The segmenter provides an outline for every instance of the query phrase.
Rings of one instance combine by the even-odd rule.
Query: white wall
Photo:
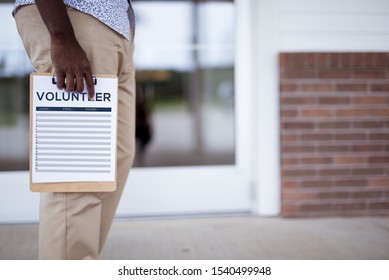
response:
[[[0,172],[0,223],[12,223],[35,222],[38,220],[39,212],[39,195],[36,193],[32,193],[28,190],[29,182],[29,175],[27,171],[23,171],[19,172]]]
[[[278,0],[279,4],[277,9],[277,13],[280,19],[278,27],[279,41],[279,49],[287,51],[299,51],[303,50],[318,51],[387,51],[389,48],[389,1],[385,0],[328,0],[324,1],[314,0]]]

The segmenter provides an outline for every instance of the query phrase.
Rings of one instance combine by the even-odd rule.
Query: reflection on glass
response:
[[[0,40],[0,171],[21,170],[28,169],[29,123],[28,118],[29,107],[28,102],[28,74],[32,70],[19,38],[12,15],[13,4],[0,4],[0,17],[1,21]]]
[[[138,118],[137,132],[138,148],[135,166],[166,166],[234,164],[234,5],[232,1],[135,1],[134,5],[137,15],[137,24],[135,62],[137,70],[137,82],[138,112],[144,112]]]
[[[218,1],[181,0],[177,1],[148,1],[136,0],[134,6],[137,16],[137,23],[135,61],[137,72],[137,130],[138,148],[135,166],[166,166],[234,164],[234,5],[232,0]],[[18,35],[12,14],[13,4],[0,4],[0,18],[1,22],[0,37],[0,171],[28,170],[29,123],[28,119],[29,103],[28,74],[33,71]]]

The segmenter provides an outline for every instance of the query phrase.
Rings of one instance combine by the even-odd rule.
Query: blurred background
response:
[[[0,92],[1,96],[0,109],[0,171],[23,170],[28,170],[29,116],[29,81],[28,76],[33,70],[31,65],[24,51],[12,18],[9,13],[13,11],[13,3],[0,4],[0,10],[1,26],[6,28],[2,28],[0,43]]]
[[[138,150],[135,166],[168,166],[234,164],[234,6],[232,1],[135,1],[134,7],[137,12],[137,28],[135,61],[137,69],[138,120],[137,128]],[[11,27],[3,30],[0,41],[1,109],[0,121],[1,127],[0,138],[0,171],[28,170],[28,153],[26,149],[28,141],[28,76],[32,69],[15,30],[13,19],[10,15],[13,3],[0,5],[2,25]]]
[[[139,0],[134,2],[137,19],[135,59],[137,75],[137,156],[118,211],[118,217],[151,217],[212,214],[254,214],[262,216],[302,217],[382,215],[389,214],[389,96],[389,2],[381,0],[310,1],[306,0],[203,0],[155,1]],[[28,192],[28,74],[33,71],[23,49],[11,14],[13,1],[0,1],[0,8],[0,212],[0,222],[37,221],[38,195]],[[22,208],[11,202],[17,200],[24,204]]]

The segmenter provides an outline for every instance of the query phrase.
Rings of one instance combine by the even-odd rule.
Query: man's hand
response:
[[[74,31],[67,13],[66,7],[62,0],[35,0],[36,4],[43,20],[49,31],[51,39],[51,55],[54,71],[57,77],[57,87],[62,90],[63,89],[69,92],[82,92],[84,89],[84,79],[87,89],[89,99],[93,99],[94,95],[94,91],[93,78],[90,63],[85,53],[75,38]]]
[[[89,99],[93,99],[94,93],[93,77],[89,61],[85,53],[78,43],[75,39],[56,40],[52,38],[51,45],[51,57],[55,74],[57,78],[57,87],[60,89],[64,89],[68,92],[82,92],[84,89],[84,79],[87,89]]]

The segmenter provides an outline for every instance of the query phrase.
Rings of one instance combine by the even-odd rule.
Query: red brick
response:
[[[284,79],[311,79],[316,77],[316,75],[315,71],[309,70],[289,70],[281,73],[281,78]]]
[[[282,199],[285,201],[298,200],[296,201],[302,200],[306,200],[315,199],[316,197],[316,192],[305,192],[299,191],[297,192],[283,192],[282,195]]]
[[[352,151],[355,152],[378,152],[386,150],[384,145],[365,144],[356,144],[352,146]]]
[[[368,175],[380,175],[384,174],[384,169],[382,168],[353,168],[352,170],[352,174],[355,175],[363,176]]]
[[[389,187],[389,177],[379,177],[377,178],[370,178],[368,181],[368,185],[371,187]]]
[[[346,97],[320,97],[318,101],[319,101],[319,104],[348,104],[350,102],[350,98]]]
[[[367,185],[367,181],[363,179],[339,179],[335,181],[335,186],[342,187],[358,187],[365,186]]]
[[[365,53],[353,53],[353,61],[352,68],[358,68],[360,69],[365,67]]]
[[[375,67],[378,68],[387,68],[389,65],[387,59],[386,61],[387,53],[383,52],[378,52],[374,54],[376,55],[375,63]]]
[[[286,165],[294,165],[298,163],[299,162],[298,158],[290,158],[282,157],[281,162],[281,163],[283,166]]]
[[[346,70],[321,70],[320,72],[319,70],[319,75],[318,75],[320,79],[347,79],[351,78],[351,72]]]
[[[285,170],[285,168],[282,172],[282,176],[287,177],[304,177],[311,176],[315,175],[315,170],[309,169],[303,169],[289,170]]]
[[[389,116],[389,109],[371,109],[371,116]]]
[[[329,67],[332,69],[340,69],[341,67],[341,54],[337,53],[329,53],[328,57]]]
[[[318,63],[317,53],[306,53],[305,56],[305,67],[308,68],[316,68]]]
[[[315,124],[311,122],[285,122],[283,123],[282,124],[282,128],[287,130],[290,129],[313,129],[315,126]]]
[[[297,205],[286,204],[282,204],[281,207],[281,211],[283,216],[288,215],[295,213],[299,212],[297,211],[299,210]]]
[[[320,157],[311,157],[303,158],[301,159],[301,163],[306,164],[327,164],[332,163],[332,158],[330,157],[322,157],[318,156]]]
[[[332,110],[328,109],[306,109],[302,110],[302,116],[305,117],[331,117],[333,113]]]
[[[344,53],[340,55],[341,64],[341,68],[344,69],[350,69],[353,65],[353,54],[351,53]]]
[[[284,63],[285,68],[298,69],[304,68],[305,62],[305,54],[303,53],[289,53],[285,58],[285,65]]]
[[[382,96],[358,96],[360,97],[355,97],[352,99],[352,103],[359,104],[380,104],[385,105],[386,101],[386,97]]]
[[[322,179],[324,180],[312,180],[302,181],[301,186],[305,188],[327,188],[332,186],[333,184],[331,180],[326,180]]]
[[[335,137],[336,140],[346,141],[351,140],[364,140],[366,137],[367,136],[363,133],[347,133],[343,134],[336,134]]]
[[[298,187],[298,182],[295,180],[282,180],[282,188],[293,188],[293,189]]]
[[[333,90],[333,85],[328,83],[324,83],[326,84],[302,84],[301,87],[301,91],[305,92],[309,92],[313,93],[318,92],[332,92]]]
[[[283,146],[282,148],[282,152],[285,153],[308,153],[316,151],[314,146],[309,146],[303,145],[305,146]]]
[[[336,111],[336,115],[341,117],[344,116],[370,116],[370,110],[366,109],[339,109]]]
[[[346,145],[334,145],[328,146],[324,145],[320,145],[318,148],[318,151],[321,152],[348,152],[350,149],[350,147]]]
[[[359,199],[377,198],[379,198],[383,196],[383,193],[380,191],[359,191],[357,192],[352,192],[352,198]]]
[[[324,203],[326,204],[321,203],[319,204],[305,204],[300,206],[300,210],[302,211],[309,212],[322,211],[326,211],[335,210],[335,206],[330,203]]]
[[[389,214],[389,209],[377,204],[369,208],[369,204],[389,201],[389,97],[389,82],[377,79],[389,78],[389,53],[288,53],[284,60],[281,77],[293,77],[306,80],[281,80],[281,110],[292,110],[281,118],[281,181],[283,190],[282,205],[283,216],[296,217],[339,215],[376,215]]]
[[[389,92],[389,84],[372,84],[371,87],[371,91],[376,92]]]
[[[281,142],[293,142],[297,141],[298,137],[296,134],[282,134],[281,137]]]
[[[364,62],[364,66],[367,68],[375,68],[376,64],[376,53],[365,53]]]
[[[389,140],[389,133],[371,133],[369,137],[370,140]]]
[[[363,55],[362,53],[358,53],[352,52],[351,55],[351,63],[350,63],[348,68],[350,69],[359,68],[363,68],[363,59],[361,59]]]
[[[322,129],[341,129],[348,128],[350,127],[350,123],[348,122],[320,122],[319,124],[319,128]]]
[[[294,83],[282,83],[280,88],[281,92],[296,92],[298,89],[298,85]]]
[[[338,203],[337,208],[343,211],[348,211],[363,210],[367,209],[367,204],[363,202],[359,202],[361,203],[349,203],[339,204]]]
[[[316,98],[312,97],[282,97],[281,100],[281,104],[284,105],[302,105],[311,104],[315,104],[316,100]]]
[[[350,193],[348,192],[321,192],[317,195],[319,199],[345,199],[350,197]]]
[[[290,68],[294,69],[299,68],[303,68],[304,66],[304,54],[302,53],[281,53],[279,56],[279,63],[281,67],[286,68]]]
[[[317,67],[320,68],[328,68],[329,66],[329,53],[318,53],[317,56]]]
[[[283,118],[292,117],[296,117],[298,115],[298,111],[296,110],[288,110],[285,109],[281,110],[281,117]]]
[[[344,176],[349,174],[349,169],[337,169],[334,168],[330,169],[321,169],[319,172],[320,176]]]
[[[381,68],[385,68],[385,67],[389,66],[388,62],[386,58],[387,58],[387,53],[377,53],[376,66],[377,67]]]
[[[302,141],[328,141],[333,139],[333,135],[331,134],[316,133],[312,133],[310,134],[302,134],[300,137]]]
[[[379,202],[369,203],[369,209],[376,210],[389,210],[389,201],[385,201],[383,202]]]
[[[353,72],[353,78],[358,79],[385,79],[386,75],[386,74],[384,70],[378,71],[380,70],[372,70],[370,71],[366,70],[358,71],[358,70]]]
[[[368,163],[376,164],[389,163],[389,156],[370,156],[368,161],[370,162]]]
[[[365,158],[367,157],[355,156],[337,156],[334,158],[334,162],[337,164],[356,164],[365,163],[367,159]]]
[[[367,90],[367,86],[366,84],[350,83],[344,83],[342,84],[336,84],[336,91],[341,92],[364,92]]]
[[[356,128],[380,128],[385,127],[385,123],[381,121],[357,121],[353,122],[353,127]]]

